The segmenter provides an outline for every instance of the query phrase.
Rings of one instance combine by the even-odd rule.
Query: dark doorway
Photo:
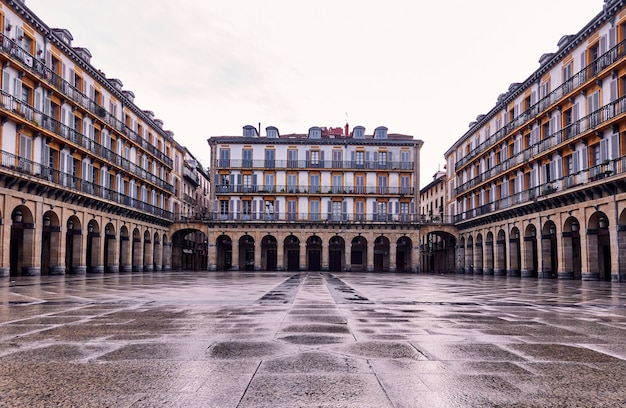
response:
[[[298,271],[299,269],[299,250],[288,250],[287,263],[287,270],[290,271]]]
[[[270,271],[276,271],[277,269],[277,250],[273,249],[268,249],[266,253],[267,259],[267,270]]]
[[[342,252],[338,250],[330,250],[329,253],[329,271],[334,272],[340,272],[341,270],[341,260]]]
[[[309,258],[308,262],[310,271],[320,271],[321,267],[321,262],[320,258],[321,252],[320,250],[309,250],[308,255],[309,253]]]

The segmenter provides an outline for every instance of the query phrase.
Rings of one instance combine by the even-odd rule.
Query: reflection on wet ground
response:
[[[626,290],[617,283],[544,280],[490,277],[304,272],[176,273],[14,278],[0,282],[0,406],[165,407],[605,407],[626,406]]]

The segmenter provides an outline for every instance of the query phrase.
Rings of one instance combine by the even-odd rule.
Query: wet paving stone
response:
[[[0,406],[81,407],[427,407],[626,407],[626,307],[626,289],[611,283],[472,276],[435,276],[400,274],[289,272],[183,273],[185,272],[47,277],[0,282]]]

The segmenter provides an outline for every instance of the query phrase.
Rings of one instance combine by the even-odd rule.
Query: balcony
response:
[[[568,80],[540,100],[538,102],[506,124],[493,135],[455,163],[455,171],[459,170],[475,158],[485,151],[489,149],[520,127],[535,119],[540,114],[572,93],[576,92],[590,81],[595,78],[603,72],[610,66],[622,59],[626,54],[626,41],[623,41],[600,56]],[[593,127],[597,126],[591,119],[590,123]]]
[[[15,155],[7,152],[1,151],[0,172],[10,175],[13,171],[15,176],[36,184],[53,186],[60,190],[71,192],[74,195],[78,194],[90,196],[94,199],[101,199],[109,203],[113,202],[117,204],[126,206],[135,210],[169,220],[173,219],[173,214],[160,207],[143,202],[129,196],[125,193],[121,193],[83,179],[68,173],[64,173],[54,169]]]
[[[262,194],[301,195],[346,195],[350,196],[359,195],[382,195],[405,196],[413,196],[415,190],[411,187],[391,187],[369,186],[319,186],[301,185],[296,187],[283,185],[219,185],[214,187],[216,194],[253,194],[251,193]]]
[[[324,169],[335,170],[339,169],[352,170],[379,170],[402,171],[411,172],[414,168],[413,162],[375,162],[371,161],[362,163],[355,161],[348,161],[326,160],[322,161],[302,160],[273,160],[269,161],[265,160],[233,159],[218,159],[218,168],[229,169],[248,169],[252,168],[261,169],[269,168],[274,169]]]
[[[543,199],[547,199],[556,194],[567,194],[568,190],[579,188],[584,185],[595,183],[599,184],[613,177],[623,178],[626,171],[626,156],[617,159],[609,160],[577,173],[569,175],[542,185],[534,187],[516,194],[512,196],[499,199],[491,203],[457,214],[454,218],[454,223],[466,221],[496,211],[505,210],[518,205],[528,204]]]
[[[525,163],[529,161],[538,159],[541,154],[547,153],[564,145],[571,143],[573,138],[581,137],[590,132],[609,123],[618,116],[626,113],[626,96],[623,96],[560,130],[501,163],[463,184],[455,189],[455,194],[459,195],[496,176],[501,176],[503,172]]]
[[[26,50],[17,45],[13,40],[3,34],[0,34],[0,52],[12,60],[21,62],[23,68],[34,75],[61,94],[65,96],[94,115],[94,118],[102,121],[108,124],[114,129],[125,134],[131,140],[153,155],[171,169],[173,165],[173,160],[165,155],[165,153],[159,150],[145,139],[129,128],[122,122],[107,112],[103,107],[66,81],[60,76],[46,66],[44,61],[32,55]]]

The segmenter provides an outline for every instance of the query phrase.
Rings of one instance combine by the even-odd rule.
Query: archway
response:
[[[95,219],[93,219],[88,222],[87,227],[86,254],[86,270],[90,273],[102,273],[104,270],[104,266],[100,262],[100,242],[101,242],[99,225]]]
[[[524,259],[524,268],[521,272],[521,277],[536,277],[538,273],[538,261],[537,238],[537,232],[536,228],[533,224],[529,224],[526,228],[524,234],[524,251],[523,255]]]
[[[412,240],[406,236],[401,236],[396,242],[396,272],[412,272],[412,261],[411,257],[412,251]]]
[[[82,243],[82,227],[79,218],[75,216],[70,216],[66,224],[67,229],[66,236],[66,273],[71,274],[81,274],[86,272],[86,266],[81,265]]]
[[[368,243],[367,239],[359,234],[359,235],[353,238],[351,242],[350,267],[350,271],[367,271],[367,261]]]
[[[24,206],[17,206],[11,214],[11,222],[9,252],[10,257],[9,264],[9,272],[10,276],[31,276],[41,274],[41,269],[33,267],[34,222],[32,214],[28,207]]]
[[[474,252],[474,268],[473,273],[476,275],[482,275],[484,266],[483,265],[483,239],[482,234],[478,233],[476,237],[476,240]]]
[[[605,213],[597,211],[589,217],[587,233],[587,240],[588,274],[582,278],[593,280],[609,281],[612,279],[611,268],[611,244],[609,232],[609,220]]]
[[[485,243],[484,258],[484,262],[483,275],[494,275],[494,238],[493,234],[490,230],[486,235]]]
[[[557,241],[557,231],[555,223],[549,220],[544,223],[542,230],[542,269],[540,277],[545,278],[553,278],[557,276],[558,264]]]
[[[329,239],[329,271],[334,272],[338,272],[344,270],[345,250],[345,242],[343,238],[337,235],[334,236]]]
[[[243,270],[250,271],[255,271],[255,242],[253,237],[247,234],[240,237],[238,242],[239,250],[239,266],[244,265]]]
[[[310,271],[320,271],[321,269],[322,240],[318,235],[313,235],[308,238],[306,242],[307,260],[307,269]]]
[[[298,237],[290,233],[284,240],[284,255],[283,255],[286,259],[283,260],[283,265],[286,265],[286,271],[300,271],[300,241]]]
[[[517,227],[513,227],[510,231],[509,241],[510,249],[510,262],[508,275],[511,276],[517,277],[521,276],[521,253],[520,236],[520,232]]]
[[[109,222],[105,227],[104,232],[104,250],[103,254],[104,258],[103,260],[104,270],[105,273],[114,273],[119,272],[119,264],[116,260],[116,233],[115,228],[113,224]]]
[[[217,253],[216,262],[216,269],[219,271],[231,270],[232,266],[232,239],[227,235],[223,234],[218,236],[216,240],[216,249]]]
[[[42,242],[41,255],[41,271],[42,275],[61,275],[65,273],[65,268],[61,261],[61,234],[60,221],[57,215],[52,211],[47,211],[43,217],[43,224],[41,242]]]
[[[389,271],[389,255],[390,243],[388,238],[382,235],[376,238],[374,242],[374,272]]]
[[[127,227],[123,225],[120,230],[120,237],[119,260],[119,267],[120,272],[132,272],[131,252],[131,248],[130,233]]]
[[[507,254],[506,247],[506,235],[504,231],[500,229],[497,234],[496,246],[494,256],[494,275],[499,276],[504,276],[507,274],[506,265]]]
[[[261,242],[262,262],[265,267],[260,269],[263,269],[269,271],[277,271],[277,246],[278,248],[277,240],[274,236],[270,235],[266,235]]]
[[[563,226],[562,241],[563,260],[564,264],[561,271],[558,272],[558,279],[582,279],[581,249],[580,236],[580,225],[576,217],[570,216],[565,221]]]

